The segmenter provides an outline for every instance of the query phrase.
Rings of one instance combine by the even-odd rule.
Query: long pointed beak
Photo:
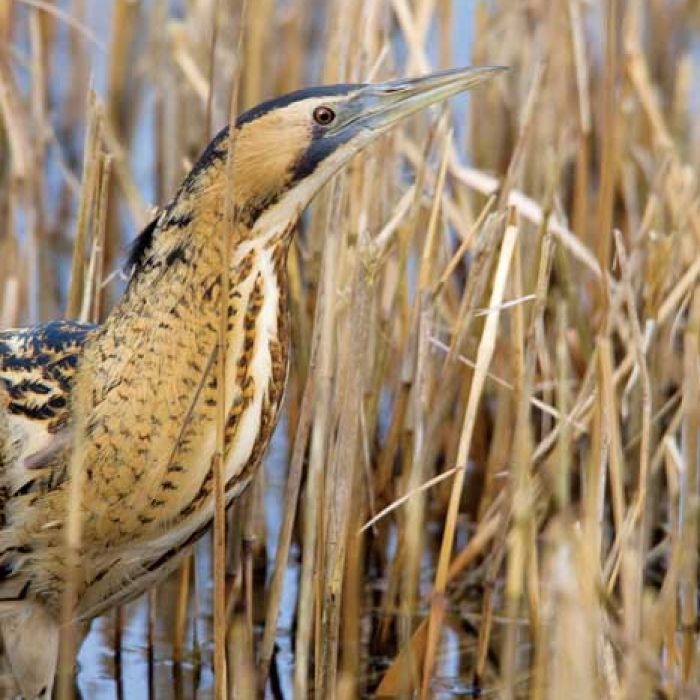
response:
[[[500,66],[477,67],[452,69],[416,78],[395,80],[374,84],[336,86],[329,94],[331,108],[336,107],[336,119],[328,126],[315,126],[311,141],[294,166],[292,178],[293,184],[315,173],[315,178],[310,178],[308,187],[304,189],[303,201],[305,205],[324,182],[357,153],[398,122],[430,106],[476,86],[500,74],[508,68]],[[332,101],[333,92],[339,92],[341,96]],[[319,103],[324,98],[321,92]]]
[[[400,120],[425,108],[478,85],[500,74],[508,68],[501,66],[477,67],[452,69],[416,78],[395,80],[377,84],[370,84],[360,90],[356,97],[358,109],[353,120],[357,126],[374,131],[384,131]]]

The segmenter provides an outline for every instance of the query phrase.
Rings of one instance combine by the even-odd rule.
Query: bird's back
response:
[[[67,428],[69,417],[72,382],[86,341],[95,330],[96,326],[68,321],[55,321],[50,323],[26,328],[0,331],[0,389],[4,390],[9,437],[13,444],[5,446],[6,453],[11,447],[18,451],[18,458],[24,460],[46,448],[57,435]],[[3,461],[8,459],[5,453]]]
[[[68,416],[68,408],[72,380],[86,340],[95,329],[93,325],[67,321],[56,321],[28,328],[0,331],[0,381],[8,395],[8,413],[23,420],[30,429],[41,428],[49,434],[56,433],[64,426]]]

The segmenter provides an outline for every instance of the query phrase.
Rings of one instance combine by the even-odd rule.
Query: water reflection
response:
[[[149,646],[149,602],[145,596],[124,608],[122,612],[122,633],[119,641],[116,611],[95,620],[80,652],[77,685],[83,698],[93,700],[146,700],[150,698],[181,700],[211,700],[213,696],[213,679],[208,627],[209,623],[201,605],[198,616],[189,622],[186,639],[186,658],[181,664],[173,664],[174,609],[172,601],[177,600],[177,577],[172,577],[158,589],[160,601],[156,601],[157,613],[154,617],[153,644]]]

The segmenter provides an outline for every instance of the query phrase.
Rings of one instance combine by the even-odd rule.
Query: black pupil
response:
[[[329,124],[334,118],[335,114],[330,108],[326,107],[318,107],[314,113],[315,120],[320,124],[325,125]]]

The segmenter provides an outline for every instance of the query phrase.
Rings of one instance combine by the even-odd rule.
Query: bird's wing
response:
[[[65,461],[59,453],[70,445],[70,398],[74,376],[86,341],[96,330],[95,326],[66,321],[58,321],[36,327],[0,331],[0,542],[3,536],[12,540],[9,530],[16,515],[23,512],[22,502],[38,491],[46,492],[65,479]],[[5,543],[0,554],[0,602],[21,599],[26,591],[25,578],[14,575],[16,568],[13,558],[18,548]]]
[[[11,437],[20,443],[19,452],[15,457],[23,460],[48,448],[68,422],[70,398],[73,378],[86,341],[95,330],[96,326],[68,321],[56,321],[47,324],[24,329],[0,330],[0,385],[5,391],[5,408]]]

